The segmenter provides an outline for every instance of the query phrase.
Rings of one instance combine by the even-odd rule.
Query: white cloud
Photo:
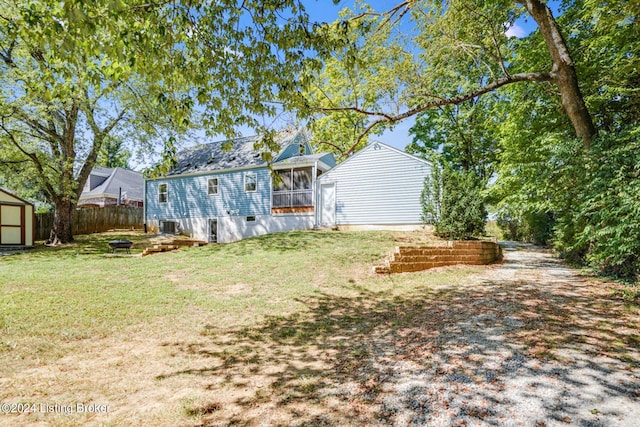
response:
[[[526,30],[521,26],[517,24],[513,24],[512,26],[508,28],[505,32],[506,37],[515,37],[520,38],[524,37],[528,35],[528,31]]]

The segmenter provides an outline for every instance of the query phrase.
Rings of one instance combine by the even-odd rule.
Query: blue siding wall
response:
[[[334,155],[332,153],[328,153],[319,158],[320,162],[321,161],[331,168],[335,167],[336,163]]]
[[[304,155],[312,154],[311,148],[305,138],[299,133],[294,139],[291,144],[286,147],[274,161],[274,162],[281,161],[288,158],[300,155],[300,144],[304,144]]]
[[[270,182],[271,178],[268,169],[263,168],[214,173],[203,175],[166,178],[146,181],[146,219],[209,218],[230,216],[229,211],[236,216],[259,215],[269,215],[271,203]],[[244,192],[244,175],[248,172],[257,174],[257,190],[253,192]],[[158,196],[158,188],[161,183],[166,183],[168,187],[168,203],[159,203]],[[209,178],[218,178],[219,191],[217,195],[208,195],[208,182]]]
[[[317,180],[321,183],[336,182],[336,202],[335,206],[336,224],[340,225],[389,224],[421,224],[421,210],[420,198],[425,177],[431,175],[431,165],[427,162],[382,144],[373,143],[322,176]]]

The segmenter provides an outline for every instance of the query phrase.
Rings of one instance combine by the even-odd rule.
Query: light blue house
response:
[[[317,227],[360,228],[401,228],[410,229],[422,226],[421,213],[422,213],[421,198],[425,178],[432,174],[432,164],[416,157],[379,142],[373,142],[319,178],[317,184]]]
[[[314,154],[303,132],[283,132],[277,137],[281,149],[272,162],[265,161],[261,152],[256,151],[255,146],[260,137],[250,137],[201,145],[179,152],[177,166],[164,177],[145,180],[145,223],[148,231],[172,233],[178,232],[211,242],[230,242],[252,236],[281,231],[313,228],[316,224],[316,178],[336,164],[331,153]]]

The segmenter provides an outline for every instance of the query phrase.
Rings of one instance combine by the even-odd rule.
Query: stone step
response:
[[[375,273],[384,274],[419,271],[437,267],[453,265],[486,265],[501,260],[502,256],[500,248],[496,242],[480,241],[448,242],[438,245],[418,247],[396,247],[383,266],[377,266],[373,268]]]

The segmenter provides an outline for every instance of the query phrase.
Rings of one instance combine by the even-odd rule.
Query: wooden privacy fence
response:
[[[102,208],[87,208],[75,210],[72,221],[72,231],[74,235],[79,234],[88,234],[98,232],[102,232],[117,228],[124,229],[135,228],[139,229],[143,228],[143,208],[123,206],[109,206]],[[53,225],[54,212],[36,214],[36,240],[45,240],[49,238],[51,229]]]

